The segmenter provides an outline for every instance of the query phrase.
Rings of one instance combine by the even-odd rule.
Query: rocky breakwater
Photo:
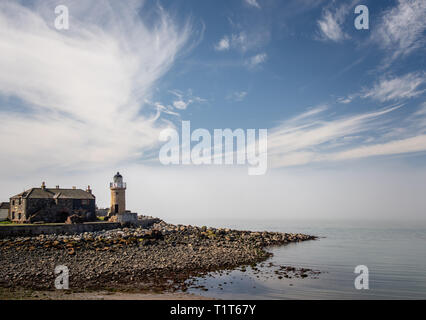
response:
[[[257,232],[178,225],[173,225],[160,221],[149,229],[137,228],[129,228],[72,235],[42,235],[35,237],[12,238],[0,240],[0,287],[9,288],[54,289],[55,267],[61,265],[68,267],[70,289],[78,290],[91,289],[113,289],[158,290],[185,289],[187,279],[200,276],[212,271],[230,269],[244,265],[253,265],[267,259],[271,254],[263,249],[264,247],[314,239],[317,237],[301,234],[266,232]]]

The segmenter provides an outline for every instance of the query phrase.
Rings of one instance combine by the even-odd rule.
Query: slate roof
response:
[[[95,200],[95,196],[92,194],[81,189],[64,189],[56,188],[52,189],[46,188],[32,188],[23,192],[11,198],[21,197],[27,199],[55,199],[59,198],[60,199],[84,199]]]
[[[0,205],[0,209],[9,209],[10,205],[10,203],[8,202],[1,202]]]

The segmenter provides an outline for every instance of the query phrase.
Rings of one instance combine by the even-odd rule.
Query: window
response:
[[[18,204],[21,205],[22,201],[22,198],[19,198]]]
[[[12,205],[15,205],[15,200],[12,200]]]
[[[21,220],[21,213],[18,213],[18,220]]]
[[[16,219],[15,218],[15,212],[12,212],[12,220]]]
[[[89,205],[90,203],[88,199],[83,199],[81,202],[82,205]]]

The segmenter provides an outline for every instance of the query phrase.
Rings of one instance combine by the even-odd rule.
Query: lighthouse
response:
[[[110,184],[111,195],[111,199],[110,216],[111,216],[125,213],[126,209],[125,194],[126,187],[126,183],[123,182],[123,177],[118,171],[113,180]]]

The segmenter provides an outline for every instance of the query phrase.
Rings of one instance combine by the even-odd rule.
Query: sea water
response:
[[[294,233],[302,233],[319,236],[318,240],[295,243],[267,249],[274,254],[265,264],[284,265],[313,269],[321,272],[318,277],[278,279],[270,267],[261,268],[261,276],[247,267],[247,271],[235,270],[227,274],[213,273],[204,278],[199,279],[198,283],[209,290],[192,289],[188,292],[221,299],[426,299],[426,222],[376,221],[307,221],[267,220],[262,221],[246,220],[237,221],[204,219],[197,221],[184,221],[189,224],[231,228],[240,230],[271,231]],[[359,265],[364,265],[368,268],[369,288],[360,290],[353,285],[358,274],[353,271]]]

